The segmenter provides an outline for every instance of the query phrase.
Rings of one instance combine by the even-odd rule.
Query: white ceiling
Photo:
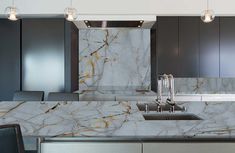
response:
[[[80,16],[105,15],[194,15],[199,16],[201,12],[206,6],[206,0],[73,0],[74,6],[79,12]],[[20,11],[21,14],[32,15],[30,14],[43,15],[58,15],[63,14],[64,8],[68,6],[71,0],[15,0],[15,2]],[[210,0],[210,7],[215,11],[216,15],[221,15],[228,16],[235,15],[235,0]],[[4,15],[4,9],[11,4],[11,0],[0,0],[0,15]]]

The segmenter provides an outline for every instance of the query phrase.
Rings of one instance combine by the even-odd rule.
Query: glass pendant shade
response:
[[[215,15],[213,11],[214,10],[206,10],[202,12],[201,16],[201,20],[206,23],[210,23],[211,22],[215,19]]]
[[[66,20],[71,21],[73,21],[77,19],[78,13],[77,15],[77,10],[75,8],[69,7],[65,9],[65,15],[64,13]]]
[[[18,9],[15,7],[10,7],[12,6],[8,7],[7,7],[5,11],[6,15],[7,13],[7,18],[12,21],[14,21],[18,20]]]

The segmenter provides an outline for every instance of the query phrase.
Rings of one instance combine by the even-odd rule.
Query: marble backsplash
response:
[[[87,30],[79,30],[79,90],[123,90],[150,89],[150,74],[151,76],[150,67],[150,30],[146,29],[91,29]]]
[[[99,91],[103,93],[109,93],[109,91],[120,91],[151,90],[150,49],[150,30],[144,29],[91,29],[87,30],[79,30],[79,91],[89,90],[88,91],[92,90]],[[175,94],[231,94],[235,93],[235,78],[175,78]]]
[[[178,94],[235,94],[235,78],[175,78],[175,93]]]

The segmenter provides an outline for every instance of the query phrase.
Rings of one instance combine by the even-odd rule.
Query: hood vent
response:
[[[99,29],[116,28],[137,28],[148,29],[155,28],[156,22],[157,21],[146,21],[142,20],[130,21],[109,21],[101,20],[103,21],[97,20],[85,20],[83,21],[74,21],[74,23],[77,27],[79,29]]]
[[[139,21],[90,21],[86,20],[84,21],[87,27],[90,28],[138,28],[142,27],[142,26],[144,22],[143,20]]]
[[[79,15],[78,18],[79,20],[74,21],[74,23],[77,27],[79,29],[98,29],[117,28],[135,28],[150,29],[155,28],[156,19],[156,15]]]

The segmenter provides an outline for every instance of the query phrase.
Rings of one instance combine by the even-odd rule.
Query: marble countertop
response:
[[[21,125],[23,136],[42,136],[65,137],[124,137],[132,137],[171,138],[221,138],[235,138],[235,102],[179,102],[178,104],[187,108],[187,113],[193,113],[204,119],[203,120],[185,121],[145,121],[141,113],[137,108],[136,103],[146,103],[148,102],[127,101],[129,102],[109,101],[111,102],[93,101],[91,102],[82,101],[78,102],[47,102],[43,103],[37,102],[0,102],[0,124],[6,124],[17,123]]]
[[[83,90],[81,91],[77,91],[74,93],[79,93],[79,100],[82,101],[131,101],[137,101],[135,100],[142,101],[155,101],[156,98],[157,100],[157,93],[153,91],[147,90],[98,90]],[[216,93],[210,94],[206,93],[202,94],[192,94],[176,93],[175,96],[175,101],[202,101],[229,101],[234,102],[235,100],[235,94],[228,93],[224,94],[219,93],[215,94]],[[167,99],[167,93],[163,93],[163,99]]]
[[[155,96],[157,95],[156,92],[149,90],[82,90],[80,91],[76,91],[73,93],[79,93],[81,95],[86,94],[101,95],[119,95],[134,96]]]
[[[132,101],[138,100],[147,101],[154,100],[157,98],[157,94],[155,92],[148,90],[81,90],[79,91],[75,91],[75,93],[79,93],[79,101],[125,101],[134,100]]]

